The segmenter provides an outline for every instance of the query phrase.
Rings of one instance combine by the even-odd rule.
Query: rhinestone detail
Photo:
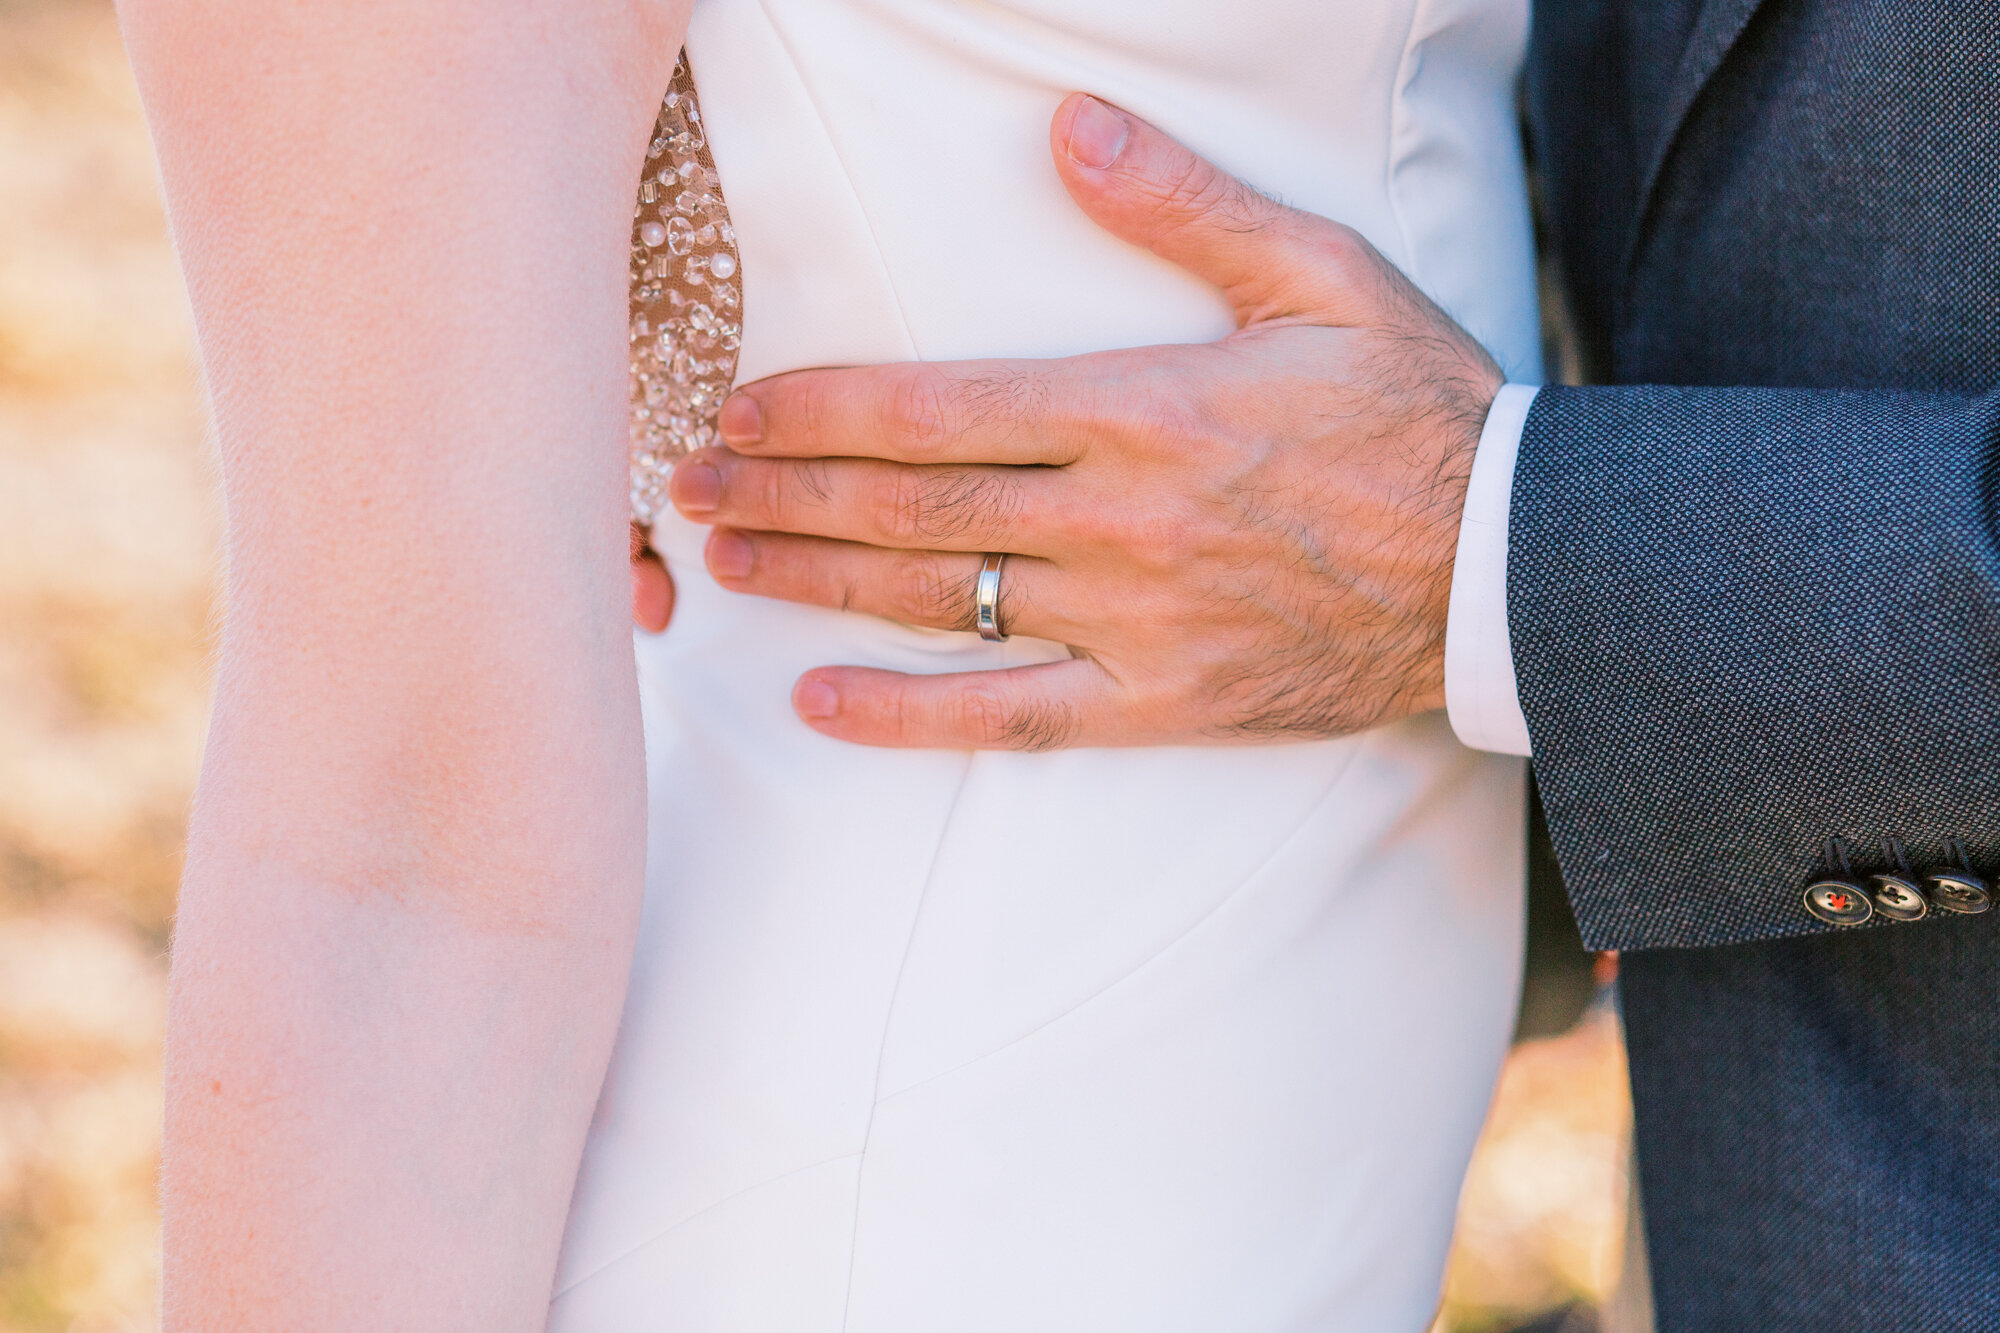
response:
[[[716,443],[715,418],[734,381],[741,335],[741,293],[736,240],[707,143],[685,51],[678,60],[648,148],[633,224],[630,271],[630,500],[633,519],[646,527],[668,507],[667,486],[674,462],[685,454]]]

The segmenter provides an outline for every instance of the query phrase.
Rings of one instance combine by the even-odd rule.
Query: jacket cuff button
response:
[[[1931,899],[1940,910],[1965,915],[1974,915],[1986,912],[1993,905],[1988,883],[1972,872],[1966,850],[1961,840],[1953,837],[1949,844],[1955,865],[1932,872],[1925,883]]]
[[[1819,920],[1837,926],[1859,925],[1869,920],[1875,912],[1869,896],[1860,885],[1849,880],[1835,878],[1816,881],[1806,889],[1804,900],[1807,910]]]
[[[1890,836],[1885,842],[1891,869],[1871,877],[1871,898],[1876,912],[1886,919],[1899,922],[1914,922],[1928,915],[1930,905],[1910,868],[1906,850],[1899,839]]]
[[[1808,912],[1820,921],[1837,926],[1856,926],[1868,921],[1875,913],[1869,894],[1852,877],[1845,845],[1838,838],[1828,838],[1824,844],[1824,875],[1806,887],[1803,902]]]

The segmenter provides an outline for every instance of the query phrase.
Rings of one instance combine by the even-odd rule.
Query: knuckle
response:
[[[1078,732],[1080,724],[1073,707],[1058,701],[1031,699],[1010,700],[996,685],[983,683],[966,685],[961,696],[959,721],[967,737],[979,744],[1035,752],[1054,750],[1070,743]]]
[[[882,542],[893,547],[927,545],[993,529],[1012,521],[1019,509],[1019,497],[1011,481],[996,472],[981,469],[940,467],[915,468],[892,464],[876,474],[867,485],[867,500]]]
[[[780,534],[763,534],[754,539],[755,557],[749,574],[742,582],[776,594],[787,595],[818,601],[829,595],[834,580],[812,560],[804,558],[796,543]]]
[[[1380,266],[1376,250],[1360,232],[1348,225],[1329,221],[1325,226],[1319,241],[1323,261],[1337,281],[1351,287],[1380,277]]]
[[[991,683],[981,681],[965,683],[957,696],[954,705],[958,727],[967,738],[981,745],[998,745],[1008,740],[1012,711],[1000,691]]]
[[[948,424],[943,387],[934,372],[920,367],[895,373],[882,400],[883,426],[885,433],[913,458],[920,459],[937,455],[947,437]]]
[[[898,547],[915,544],[923,535],[926,494],[920,473],[905,467],[891,465],[877,471],[870,485],[870,503],[878,528],[888,545]]]
[[[1178,212],[1194,212],[1211,209],[1220,202],[1226,191],[1223,174],[1210,162],[1191,154],[1177,168],[1160,183],[1159,200],[1163,207]]]
[[[1202,158],[1190,155],[1180,168],[1160,182],[1155,199],[1155,209],[1161,222],[1171,225],[1204,225],[1241,233],[1257,232],[1270,224],[1274,208],[1271,201],[1235,177]]]
[[[791,465],[784,463],[766,463],[759,460],[735,460],[723,468],[723,492],[727,503],[722,512],[751,526],[781,526],[787,510],[785,501],[789,486],[787,477]]]
[[[1018,422],[1024,418],[1041,414],[1047,408],[1049,389],[1046,380],[1038,375],[1017,367],[997,366],[966,377],[956,386],[956,397],[966,418],[973,422],[989,424]]]
[[[977,531],[989,531],[1009,521],[1018,505],[1011,485],[997,473],[978,469],[943,468],[916,474],[917,498],[910,516],[917,538],[927,541],[944,541]]]
[[[1367,253],[1367,243],[1358,231],[1349,225],[1327,218],[1322,224],[1320,243],[1330,258],[1351,262]]]
[[[886,733],[900,744],[910,744],[918,738],[919,721],[909,682],[903,681],[881,703],[881,722]]]
[[[795,598],[809,604],[827,607],[845,612],[859,607],[866,609],[869,599],[869,590],[863,573],[850,569],[830,569],[807,548],[794,553],[791,585]]]
[[[1206,407],[1191,395],[1184,386],[1170,381],[1149,387],[1144,423],[1145,438],[1152,451],[1164,457],[1178,460],[1192,457],[1212,437],[1214,424]]]
[[[900,613],[908,621],[950,629],[971,629],[974,624],[974,585],[944,557],[929,552],[910,552],[902,556],[895,584],[901,592]]]
[[[1080,731],[1081,722],[1074,709],[1067,704],[1050,701],[1029,703],[1015,710],[1008,724],[1008,741],[1020,749],[1033,752],[1049,751],[1069,745]]]
[[[1157,446],[1180,443],[1209,429],[1213,415],[1206,402],[1216,370],[1208,362],[1211,349],[1201,347],[1199,356],[1189,356],[1181,349],[1161,349],[1121,367],[1114,380],[1090,403],[1090,421],[1101,425],[1120,446],[1150,453]]]
[[[1122,536],[1127,549],[1142,566],[1157,573],[1185,568],[1195,553],[1196,546],[1187,517],[1176,507],[1172,510],[1151,509],[1138,511],[1128,519]]]
[[[798,438],[791,442],[804,452],[819,448],[821,436],[829,424],[834,404],[831,400],[836,384],[831,376],[815,373],[805,373],[790,379],[785,385]]]

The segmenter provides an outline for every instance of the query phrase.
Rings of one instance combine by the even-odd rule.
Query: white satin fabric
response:
[[[817,737],[789,711],[792,681],[818,663],[862,663],[928,673],[1050,660],[1063,650],[1023,638],[1000,644],[722,592],[701,570],[702,529],[670,518],[656,532],[681,589],[671,631],[639,641],[652,807],[647,903],[627,1009],[576,1194],[550,1325],[553,1329],[792,1333],[1159,1333],[1423,1330],[1435,1305],[1459,1181],[1509,1035],[1521,954],[1521,774],[1518,763],[1462,749],[1439,714],[1338,742],[1016,755],[867,750]],[[741,380],[806,366],[1077,351],[1220,336],[1229,316],[1204,285],[1099,232],[1075,210],[1049,164],[1048,121],[1067,91],[1088,88],[1144,116],[1286,202],[1352,223],[1492,346],[1517,378],[1537,373],[1531,254],[1511,97],[1527,16],[1517,0],[701,0],[688,44],[716,161],[738,233],[746,308]]]

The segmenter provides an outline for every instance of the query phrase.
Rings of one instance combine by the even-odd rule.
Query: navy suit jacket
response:
[[[1995,0],[1538,0],[1526,98],[1554,252],[1596,387],[1545,389],[1523,434],[1510,520],[1509,618],[1549,833],[1586,943],[1628,951],[1621,974],[1660,1333],[1842,1329],[2000,1330],[2000,912],[1841,928],[1814,919],[1801,898],[1833,836],[1851,845],[1860,873],[1882,868],[1889,836],[1933,866],[1957,837],[1989,879],[2000,869],[2000,9]]]

